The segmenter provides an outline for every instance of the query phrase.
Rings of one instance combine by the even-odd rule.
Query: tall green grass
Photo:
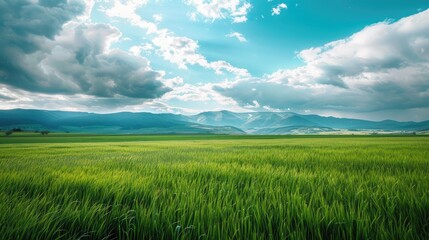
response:
[[[115,137],[110,136],[112,142],[98,143],[64,143],[0,144],[0,238],[11,239],[237,239],[429,239],[429,137],[387,138],[362,137],[258,139],[196,140],[128,142],[115,142]]]

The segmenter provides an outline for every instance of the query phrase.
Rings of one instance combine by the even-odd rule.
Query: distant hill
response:
[[[241,129],[247,132],[251,132],[261,134],[285,134],[293,132],[313,133],[340,130],[363,131],[361,130],[376,131],[422,131],[429,130],[429,121],[419,122],[401,122],[389,120],[381,121],[373,121],[353,119],[344,118],[326,117],[315,115],[304,115],[288,112],[263,112],[241,113],[235,113],[227,111],[219,111],[217,112],[205,112],[189,117],[191,120],[201,124],[208,124],[216,126],[233,126]]]
[[[389,120],[381,121],[372,121],[298,114],[290,112],[260,112],[238,113],[227,111],[206,112],[190,116],[174,114],[157,114],[141,112],[137,113],[124,112],[109,114],[100,114],[80,112],[33,110],[16,109],[12,110],[0,110],[0,129],[5,130],[15,128],[20,128],[26,130],[47,130],[61,132],[77,132],[92,133],[121,134],[231,134],[313,134],[330,132],[349,131],[388,132],[398,132],[429,131],[429,121],[419,122],[401,122]]]
[[[64,132],[100,133],[113,134],[119,133],[124,134],[211,134],[245,134],[242,130],[229,126],[211,126],[187,121],[187,117],[181,115],[169,114],[135,113],[125,112],[110,114],[99,114],[79,112],[32,110],[14,109],[16,110],[0,110],[0,129],[20,128],[30,130],[42,130],[46,129],[51,131]]]

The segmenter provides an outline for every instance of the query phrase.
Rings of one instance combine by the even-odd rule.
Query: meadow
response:
[[[0,239],[429,239],[429,137],[425,136],[188,136],[110,136],[64,135],[35,136],[26,134],[0,138]]]

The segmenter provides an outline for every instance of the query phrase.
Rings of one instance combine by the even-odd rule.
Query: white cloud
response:
[[[229,18],[235,23],[246,22],[247,20],[247,15],[252,6],[251,4],[245,1],[239,0],[232,0],[228,1],[222,0],[185,0],[185,3],[194,7],[195,9],[195,13],[203,17],[207,20],[212,21]],[[194,14],[192,19],[196,19],[196,14]]]
[[[177,65],[182,69],[187,69],[187,65],[196,65],[194,64],[204,65],[204,66],[208,64],[204,57],[196,52],[199,47],[197,42],[189,38],[185,37],[178,37],[166,32],[153,38],[152,42],[158,49],[159,54],[165,59]]]
[[[234,74],[238,77],[249,77],[250,73],[246,69],[238,68],[233,66],[229,63],[224,61],[218,61],[210,62],[202,55],[197,52],[199,47],[198,42],[186,37],[179,37],[172,35],[168,32],[164,32],[164,34],[161,34],[153,39],[153,43],[158,49],[159,54],[165,59],[177,65],[182,69],[187,69],[187,65],[197,65],[201,66],[205,68],[214,70],[216,74],[223,74],[225,71]]]
[[[181,107],[173,106],[167,102],[158,99],[154,99],[154,100],[147,101],[140,104],[129,106],[127,111],[136,112],[142,112],[163,113],[184,114],[195,114],[199,112],[195,110],[194,109]]]
[[[307,64],[303,67],[291,70],[281,70],[268,77],[272,80],[276,79],[293,84],[314,85],[331,85],[339,87],[348,88],[356,87],[359,85],[373,83],[378,78],[387,74],[395,73],[396,75],[382,78],[389,78],[391,82],[401,74],[400,78],[402,83],[406,78],[410,78],[408,74],[418,74],[426,72],[424,68],[429,62],[429,14],[429,9],[427,11],[405,18],[393,23],[387,22],[383,22],[372,25],[365,28],[361,31],[345,39],[328,43],[321,47],[312,48],[301,51],[298,56]],[[363,80],[369,78],[369,80]]]
[[[90,19],[93,8],[95,4],[95,0],[86,0],[85,3],[85,8],[84,13],[80,16],[77,17],[77,19],[83,21],[88,21],[86,20]]]
[[[159,27],[154,23],[143,20],[136,12],[137,9],[147,4],[148,0],[132,0],[128,1],[118,0],[113,0],[113,7],[106,9],[101,9],[107,16],[112,17],[116,17],[126,19],[133,25],[137,26],[146,30],[148,34],[153,34],[157,32]]]
[[[347,38],[325,44],[324,46],[311,48],[302,51],[297,55],[305,62],[304,66],[293,69],[283,69],[266,76],[262,79],[253,79],[238,81],[231,85],[217,88],[222,93],[226,96],[232,97],[244,106],[251,104],[255,99],[262,106],[269,106],[280,109],[291,108],[298,110],[310,110],[346,112],[403,111],[412,111],[409,109],[429,109],[429,10],[402,19],[396,22],[382,22],[369,26]]]
[[[208,69],[214,70],[216,74],[222,74],[228,72],[234,74],[238,77],[247,77],[251,74],[245,69],[234,67],[230,63],[223,61],[217,61],[209,62],[202,54],[198,53],[198,42],[187,37],[177,36],[167,29],[159,29],[155,23],[149,22],[141,18],[136,12],[137,8],[144,6],[148,0],[140,2],[136,0],[126,3],[119,0],[115,0],[113,7],[114,8],[102,10],[110,17],[117,17],[126,19],[132,24],[146,30],[148,35],[152,35],[152,44],[156,47],[155,52],[166,60],[176,65],[182,69],[186,69],[190,65],[198,65]],[[241,17],[243,13],[247,13],[247,8],[250,8],[249,4],[244,3],[242,4],[237,4],[233,11],[231,12],[231,16],[236,17]],[[134,53],[138,53],[143,47],[134,46],[132,50]]]
[[[242,112],[247,110],[241,107],[234,99],[225,96],[221,94],[213,89],[213,84],[209,83],[197,86],[189,84],[184,84],[180,86],[176,87],[170,92],[165,95],[159,100],[165,102],[176,102],[178,101],[182,103],[181,105],[188,105],[193,106],[195,112],[208,111],[226,110]]]
[[[153,18],[155,21],[156,22],[161,22],[163,20],[163,16],[160,14],[155,14],[154,13]]]
[[[233,22],[236,23],[240,23],[245,22],[249,19],[245,16],[242,16],[238,17],[234,17]]]
[[[112,16],[126,18],[130,17],[134,15],[135,15],[135,10],[147,4],[149,2],[146,0],[131,0],[127,1],[119,0],[113,0],[109,2],[113,2],[113,7],[109,8],[110,9],[105,10],[105,12],[108,16]]]
[[[287,9],[287,5],[285,3],[281,3],[279,4],[274,8],[272,8],[272,13],[273,17],[275,15],[280,15],[282,9]]]
[[[243,78],[251,76],[247,69],[234,67],[234,66],[229,63],[225,61],[213,61],[215,62],[211,62],[208,64],[208,68],[214,69],[217,74],[222,74],[224,70],[225,71],[229,72],[236,75],[238,77],[243,77]]]
[[[154,50],[154,46],[153,45],[149,43],[145,43],[145,44],[141,46],[143,50],[148,52],[152,50]]]
[[[246,106],[243,106],[247,109],[257,109],[261,107],[257,100],[253,100],[252,103]]]
[[[138,45],[132,46],[129,50],[129,52],[136,56],[140,56],[141,55],[143,51],[149,54],[154,50],[154,46],[153,45],[149,43],[146,43],[142,45]]]
[[[192,20],[190,21],[196,22],[197,20],[197,14],[194,12],[186,14],[188,15],[188,17]]]
[[[247,42],[247,40],[241,33],[237,32],[231,32],[231,33],[226,35],[227,37],[234,38],[238,39],[240,42]]]
[[[129,50],[129,52],[136,56],[140,56],[142,51],[143,51],[143,50],[142,46],[132,46]]]
[[[167,79],[163,80],[163,83],[167,86],[171,88],[174,88],[180,86],[184,84],[184,79],[181,77],[173,77],[175,78]]]

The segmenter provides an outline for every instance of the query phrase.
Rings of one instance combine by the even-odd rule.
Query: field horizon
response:
[[[298,114],[290,111],[284,112],[251,112],[209,111],[191,115],[166,113],[136,112],[119,112],[102,114],[76,111],[65,111],[17,109],[0,110],[0,129],[7,131],[13,129],[24,130],[26,131],[76,133],[103,134],[207,134],[237,135],[241,134],[254,135],[294,135],[305,134],[309,135],[322,134],[328,135],[369,134],[429,134],[429,120],[416,122],[412,121],[396,121],[390,120],[374,121],[359,119],[324,116],[313,114]]]

